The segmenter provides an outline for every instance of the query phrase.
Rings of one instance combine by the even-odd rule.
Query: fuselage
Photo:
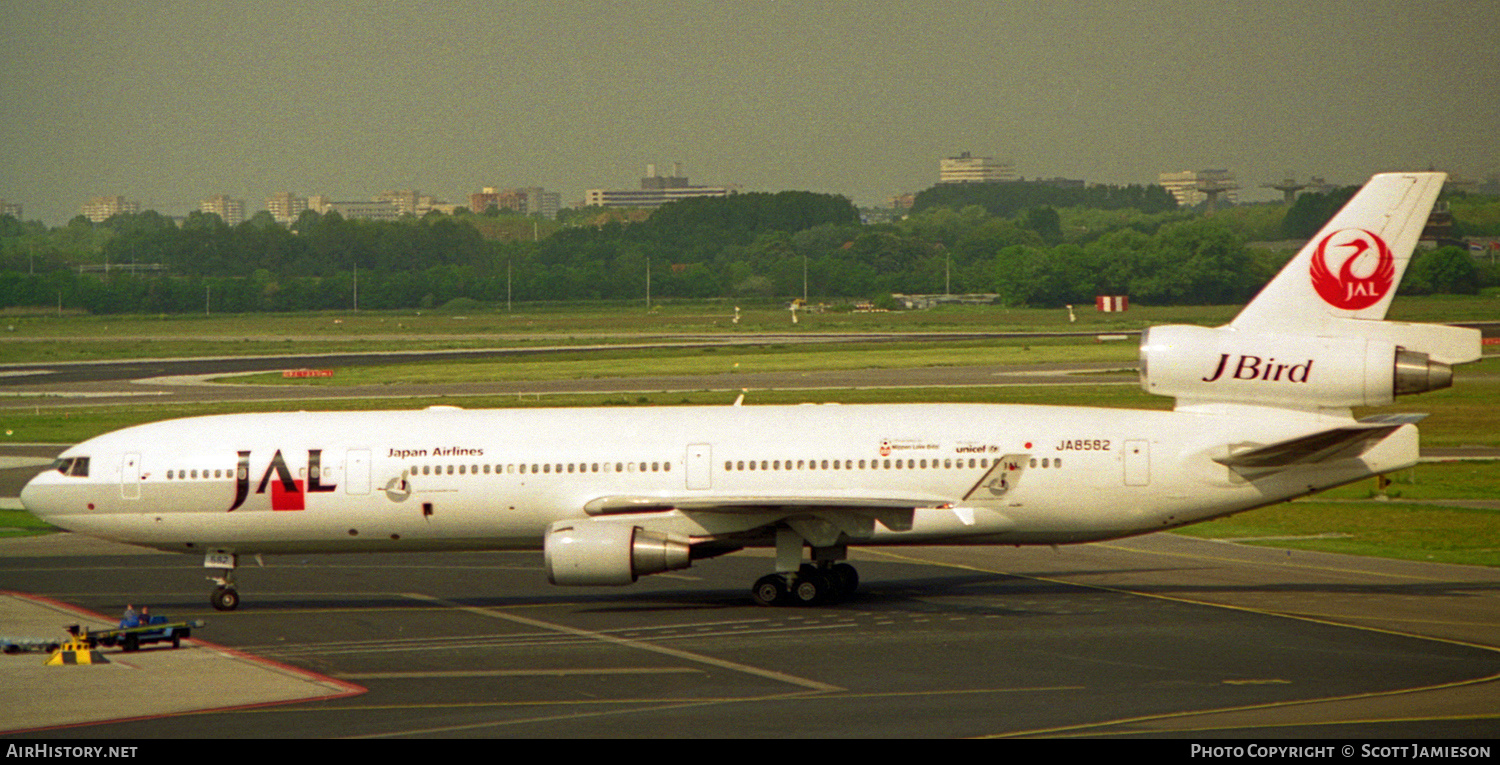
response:
[[[549,524],[590,517],[592,504],[613,497],[658,497],[670,501],[795,497],[804,502],[826,496],[830,504],[898,496],[922,503],[907,527],[876,523],[847,541],[856,544],[982,543],[1057,544],[1111,538],[1169,528],[1287,499],[1416,462],[1416,428],[1407,426],[1361,457],[1252,481],[1213,461],[1230,444],[1272,443],[1328,427],[1328,418],[1289,410],[1155,411],[1035,406],[926,404],[467,410],[444,407],[413,411],[250,414],[181,419],[124,429],[83,442],[62,454],[57,468],[38,475],[22,492],[24,506],[53,525],[87,534],[166,550],[252,553],[539,548]],[[691,538],[726,538],[777,522],[775,514],[667,511],[650,513],[654,525]],[[992,478],[1001,459],[1014,469],[1004,483]]]

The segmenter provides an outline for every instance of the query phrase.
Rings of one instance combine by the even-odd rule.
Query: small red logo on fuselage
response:
[[[1311,283],[1315,290],[1329,305],[1346,310],[1361,310],[1377,303],[1387,295],[1394,285],[1394,260],[1389,248],[1381,238],[1372,232],[1361,229],[1341,229],[1330,234],[1320,241],[1313,255],[1310,270]],[[1337,270],[1330,268],[1330,257],[1338,262]]]

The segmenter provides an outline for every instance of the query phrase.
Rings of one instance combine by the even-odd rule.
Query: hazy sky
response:
[[[482,186],[545,186],[573,203],[589,188],[634,188],[649,162],[665,170],[679,160],[695,185],[739,184],[747,191],[807,190],[842,193],[865,205],[935,183],[939,158],[963,152],[1014,159],[1019,174],[1114,183],[1152,183],[1160,171],[1227,167],[1255,199],[1275,194],[1252,188],[1292,173],[1354,184],[1381,170],[1435,168],[1475,178],[1500,171],[1500,1],[1299,0],[1007,1],[638,0],[507,4],[491,2],[76,2],[0,0],[0,198],[24,204],[26,216],[59,225],[78,213],[89,196],[121,194],[167,214],[183,215],[215,192],[245,199],[252,212],[274,191],[365,200],[384,190],[414,188],[458,204]]]

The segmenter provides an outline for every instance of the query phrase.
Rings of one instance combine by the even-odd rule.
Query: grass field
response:
[[[1076,306],[1072,323],[1065,309],[1008,308],[997,306],[945,306],[929,310],[855,314],[845,302],[824,312],[802,311],[795,326],[783,304],[742,304],[741,323],[732,324],[735,304],[729,300],[659,301],[648,311],[644,303],[518,304],[509,312],[502,304],[460,314],[441,311],[131,316],[57,315],[43,311],[10,312],[0,317],[0,364],[143,357],[176,358],[197,356],[295,354],[328,352],[502,347],[637,341],[642,337],[670,333],[718,334],[868,332],[1015,331],[1115,332],[1171,323],[1214,325],[1230,320],[1238,306],[1133,306],[1125,313],[1099,313],[1090,306]],[[1490,296],[1399,297],[1392,306],[1391,318],[1398,321],[1500,321],[1500,298]]]
[[[893,369],[961,365],[1014,365],[1048,363],[1111,362],[1127,368],[1137,364],[1138,346],[1133,342],[1097,342],[1076,340],[1030,339],[989,341],[949,341],[817,344],[606,351],[583,353],[550,353],[543,357],[474,361],[439,361],[341,369],[334,377],[285,379],[278,373],[234,377],[233,382],[330,387],[379,384],[423,384],[681,375],[888,368]]]
[[[729,324],[733,306],[719,303],[664,304],[653,312],[621,306],[528,306],[525,313],[484,312],[459,317],[442,313],[193,317],[52,317],[33,315],[0,318],[0,362],[52,362],[96,358],[170,357],[635,342],[658,333],[709,333],[991,330],[1123,331],[1160,323],[1219,324],[1234,315],[1235,307],[1137,309],[1120,316],[1076,310],[1077,322],[1068,323],[1066,311],[966,307],[890,314],[806,313],[794,328],[786,311],[770,306],[748,307],[739,326]],[[1500,462],[1421,464],[1399,474],[1381,497],[1372,482],[1351,485],[1310,500],[1282,504],[1188,528],[1181,533],[1275,546],[1500,566],[1500,510],[1444,505],[1444,501],[1500,500]],[[1031,341],[850,343],[569,355],[455,364],[417,364],[340,370],[334,380],[300,384],[418,383],[858,368],[908,368],[946,364],[1011,364],[1095,361],[1135,364],[1134,342]],[[1167,409],[1172,401],[1142,393],[1129,376],[1083,376],[1077,386],[750,392],[746,405],[815,402],[990,402]],[[1424,446],[1500,446],[1500,358],[1461,367],[1451,389],[1399,400],[1395,405],[1365,412],[1421,411],[1432,414],[1421,426]],[[133,424],[203,414],[286,409],[285,403],[183,405],[151,401],[140,406],[10,410],[0,416],[0,437],[11,443],[70,443]],[[697,393],[406,398],[297,402],[296,409],[409,409],[438,404],[480,407],[728,405],[735,393]],[[1500,301],[1491,298],[1398,298],[1391,318],[1416,321],[1500,320]],[[1,534],[34,533],[40,524],[24,513],[0,510]],[[276,375],[263,382],[285,383]]]

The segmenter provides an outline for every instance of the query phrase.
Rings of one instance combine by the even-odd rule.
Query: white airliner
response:
[[[51,525],[101,538],[204,555],[204,567],[223,570],[210,602],[223,611],[240,603],[232,573],[240,555],[318,552],[543,549],[549,580],[558,585],[620,585],[746,547],[774,547],[775,570],[755,583],[751,595],[761,604],[808,603],[847,596],[858,583],[846,556],[849,545],[1078,543],[1148,533],[1260,507],[1413,465],[1418,457],[1417,415],[1352,418],[1351,407],[1390,404],[1397,395],[1448,387],[1452,365],[1480,358],[1478,330],[1382,320],[1445,178],[1440,172],[1376,175],[1230,324],[1152,327],[1140,342],[1140,380],[1145,391],[1176,398],[1172,412],[1013,405],[808,405],[470,411],[449,407],[383,412],[249,414],[182,419],[123,429],[73,446],[22,491],[24,506]]]

